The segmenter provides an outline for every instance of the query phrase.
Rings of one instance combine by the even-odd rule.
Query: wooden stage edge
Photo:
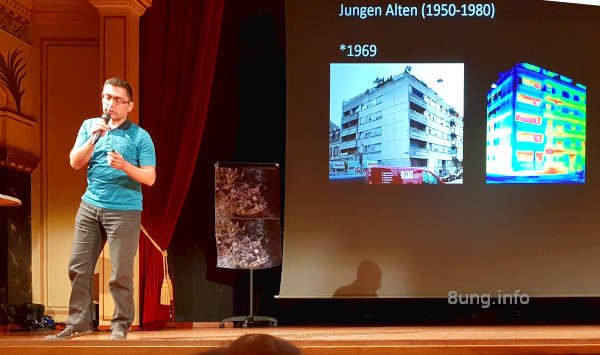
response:
[[[93,334],[66,341],[44,341],[45,332],[10,332],[0,333],[0,354],[79,355],[116,353],[123,354],[196,354],[227,345],[241,335],[253,333],[265,333],[285,339],[300,347],[303,354],[333,355],[346,354],[520,354],[600,354],[600,325],[490,326],[413,326],[383,327],[314,327],[230,328],[219,329],[215,323],[213,327],[175,328],[153,331],[130,331],[128,341],[109,341],[109,331],[98,331]]]

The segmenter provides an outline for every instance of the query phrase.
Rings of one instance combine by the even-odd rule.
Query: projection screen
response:
[[[600,191],[598,136],[600,69],[600,7],[537,0],[460,2],[310,1],[286,0],[287,106],[283,267],[280,298],[376,297],[448,297],[450,292],[511,293],[517,290],[532,297],[600,296],[600,250],[598,206]]]

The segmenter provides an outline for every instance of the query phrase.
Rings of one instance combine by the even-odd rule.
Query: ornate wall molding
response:
[[[71,23],[75,22],[80,23],[90,23],[97,22],[99,18],[97,9],[92,6],[88,0],[34,0],[33,5],[33,17],[32,22],[36,24],[59,24],[67,22]]]
[[[131,11],[137,15],[137,16],[141,16],[152,4],[152,0],[89,0],[89,2],[101,11],[113,11],[118,9]]]
[[[30,45],[32,44],[31,28],[31,19],[32,13],[31,9],[26,7],[16,0],[0,0],[0,29],[1,29],[9,33],[26,43]]]
[[[18,122],[23,123],[29,126],[34,126],[36,125],[36,121],[32,118],[28,116],[8,110],[1,108],[0,109],[0,119],[10,119]]]

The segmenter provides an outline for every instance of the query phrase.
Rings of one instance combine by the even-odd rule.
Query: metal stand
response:
[[[267,325],[273,327],[277,327],[278,322],[275,318],[266,316],[262,316],[254,315],[253,310],[253,292],[254,294],[253,285],[253,269],[250,269],[250,306],[250,314],[246,316],[235,316],[226,318],[222,320],[219,326],[220,328],[224,328],[226,322],[233,322],[235,327],[235,323],[241,323],[242,328],[246,328],[254,326]]]

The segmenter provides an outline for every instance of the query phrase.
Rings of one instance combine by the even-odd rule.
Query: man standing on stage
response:
[[[66,327],[62,332],[46,337],[52,340],[67,339],[91,333],[93,329],[92,320],[93,310],[92,287],[95,264],[107,240],[112,262],[112,271],[109,286],[115,305],[111,328],[111,340],[122,340],[127,338],[127,332],[134,318],[135,313],[133,293],[133,272],[134,258],[138,247],[142,206],[141,184],[153,186],[156,176],[155,169],[156,161],[154,145],[149,134],[126,117],[134,108],[132,87],[120,78],[110,78],[104,83],[102,95],[103,118],[86,119],[81,126],[75,143],[69,155],[71,165],[75,170],[87,166],[87,187],[76,215],[74,238],[71,257],[68,269],[72,287],[69,304],[69,314]]]

